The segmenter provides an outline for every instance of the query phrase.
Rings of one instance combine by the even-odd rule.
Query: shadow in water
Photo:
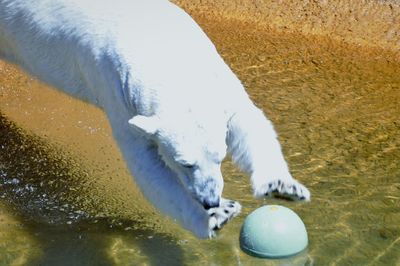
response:
[[[112,214],[108,215],[103,213],[100,219],[96,217],[96,201],[84,194],[93,186],[88,179],[86,174],[78,164],[64,152],[57,149],[36,136],[31,135],[19,128],[0,113],[0,203],[7,207],[0,212],[16,221],[20,226],[12,233],[13,227],[7,228],[9,235],[18,234],[25,234],[28,238],[33,240],[31,247],[37,253],[25,262],[29,265],[134,265],[141,262],[153,265],[175,265],[183,263],[183,252],[176,239],[169,235],[157,232],[151,226],[140,221],[124,220]],[[9,245],[19,245],[17,241],[2,242],[0,246]],[[3,219],[0,219],[0,231],[7,227],[1,225]],[[0,262],[8,260],[0,256]],[[15,250],[21,247],[8,247]]]

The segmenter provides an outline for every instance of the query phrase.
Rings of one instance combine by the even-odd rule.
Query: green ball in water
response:
[[[240,236],[240,245],[243,251],[251,255],[264,258],[285,258],[296,254],[304,250],[308,244],[308,238],[306,229],[304,224],[298,215],[290,209],[283,206],[275,205],[267,205],[257,209],[247,216],[241,229]]]

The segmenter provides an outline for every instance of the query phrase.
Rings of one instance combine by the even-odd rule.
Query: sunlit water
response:
[[[240,201],[243,206],[242,214],[226,225],[215,240],[198,240],[155,211],[143,198],[131,180],[113,140],[105,117],[99,110],[55,92],[7,65],[0,63],[0,265],[289,265],[400,265],[400,65],[393,62],[390,54],[299,35],[282,35],[272,31],[229,21],[207,21],[198,17],[200,23],[215,43],[220,52],[243,82],[252,98],[266,113],[275,125],[293,175],[311,189],[312,195],[311,203],[297,203],[274,199],[256,200],[252,198],[248,179],[227,161],[223,168],[226,184],[225,197]],[[309,249],[291,260],[262,260],[253,258],[240,251],[238,239],[240,227],[247,214],[259,206],[272,203],[285,205],[296,211],[305,222],[309,235]]]

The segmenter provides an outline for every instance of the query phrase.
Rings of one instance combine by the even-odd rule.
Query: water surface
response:
[[[226,161],[223,167],[226,184],[225,197],[241,201],[244,212],[224,228],[216,239],[211,241],[198,240],[155,211],[143,198],[138,189],[132,182],[116,146],[111,137],[110,129],[102,112],[93,107],[60,94],[4,63],[0,65],[0,264],[9,265],[288,265],[400,265],[400,106],[400,67],[387,52],[333,42],[326,39],[293,34],[289,35],[239,22],[207,20],[199,16],[198,21],[215,43],[224,58],[243,82],[253,100],[262,108],[275,125],[293,175],[311,189],[312,199],[311,203],[297,203],[273,199],[257,200],[252,198],[248,178]],[[302,217],[308,230],[310,244],[308,250],[291,261],[269,261],[252,258],[240,251],[238,240],[240,227],[246,215],[263,204],[281,204],[293,209]]]

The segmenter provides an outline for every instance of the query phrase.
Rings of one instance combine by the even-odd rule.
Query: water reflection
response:
[[[64,153],[57,152],[50,146],[37,137],[27,134],[0,114],[0,163],[1,167],[0,178],[0,187],[1,209],[5,213],[0,213],[0,246],[4,248],[0,254],[0,261],[9,265],[25,264],[34,265],[113,265],[121,263],[121,256],[125,263],[131,260],[133,266],[140,262],[151,265],[180,264],[182,260],[182,251],[175,239],[168,235],[152,230],[150,225],[143,224],[138,220],[131,220],[125,221],[118,217],[112,217],[112,213],[108,214],[107,218],[100,218],[85,211],[86,203],[82,203],[78,195],[84,195],[84,190],[85,175],[81,168],[77,168],[73,160],[69,160]]]

